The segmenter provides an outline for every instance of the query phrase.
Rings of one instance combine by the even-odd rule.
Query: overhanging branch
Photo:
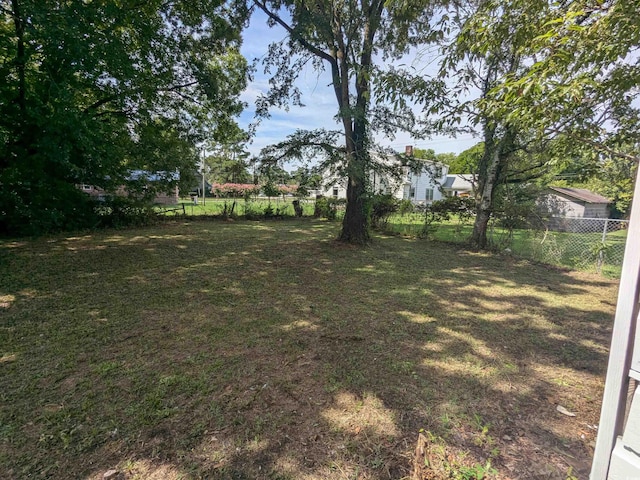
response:
[[[597,142],[583,137],[579,135],[569,134],[554,129],[553,132],[559,134],[565,134],[576,139],[577,140],[591,146],[600,151],[605,152],[615,157],[633,161],[640,163],[640,157],[634,155],[621,152],[605,145],[600,142]]]
[[[319,57],[333,65],[336,61],[331,55],[317,47],[304,38],[298,33],[296,32],[294,28],[284,21],[277,15],[267,8],[266,4],[257,0],[254,0],[254,4],[259,8],[272,20],[284,28],[289,34],[294,39],[298,42],[311,53]]]

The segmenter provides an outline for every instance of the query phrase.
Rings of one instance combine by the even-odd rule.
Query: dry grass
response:
[[[449,246],[395,237],[376,237],[372,247],[358,249],[334,243],[338,225],[311,221],[255,223],[201,222],[0,244],[0,478],[101,478],[105,471],[116,467],[126,478],[299,479],[398,479],[411,477],[420,431],[440,456],[427,478],[480,478],[480,474],[495,478],[565,478],[568,472],[586,479],[597,425],[617,283],[588,274],[564,271],[502,257],[456,250]],[[577,417],[565,417],[556,411],[557,404],[575,412]]]

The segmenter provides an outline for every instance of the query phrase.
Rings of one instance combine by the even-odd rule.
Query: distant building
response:
[[[392,155],[382,157],[376,154],[378,163],[391,167],[398,166],[398,175],[372,171],[370,175],[370,182],[372,191],[377,194],[389,194],[400,200],[409,200],[415,204],[429,204],[434,201],[442,199],[443,195],[441,188],[447,177],[448,166],[444,164],[427,160],[414,159],[415,164],[414,168],[402,164],[400,156]],[[347,187],[347,179],[338,175],[327,172],[323,176],[322,187],[319,191],[320,195],[342,199],[346,198]],[[412,155],[412,149],[408,147],[405,155]]]
[[[161,205],[171,205],[179,203],[179,194],[177,182],[179,181],[179,173],[173,173],[161,172],[153,173],[141,170],[130,171],[127,180],[133,181],[144,182],[150,184],[157,182],[169,180],[173,185],[167,187],[167,191],[157,191],[153,199],[153,203]],[[104,201],[110,196],[114,195],[119,196],[129,196],[129,193],[124,185],[117,188],[115,192],[108,192],[101,188],[93,185],[85,184],[80,184],[78,187],[85,193],[91,197],[99,201]]]
[[[572,188],[566,187],[549,187],[538,201],[538,206],[540,210],[555,217],[584,218],[609,218],[609,210],[610,200],[600,195],[585,189]]]
[[[442,188],[447,196],[456,196],[465,197],[472,196],[475,188],[474,185],[475,183],[474,174],[448,174]]]

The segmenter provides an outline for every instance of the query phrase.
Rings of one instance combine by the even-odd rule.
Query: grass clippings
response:
[[[0,479],[65,478],[99,479],[113,468],[124,478],[295,479],[415,479],[418,438],[428,439],[431,459],[453,478],[521,479],[587,477],[596,432],[615,301],[616,282],[585,273],[572,272],[419,240],[376,236],[371,247],[357,248],[336,243],[337,224],[307,220],[257,223],[206,221],[0,244]],[[558,404],[577,414],[574,418],[557,413]]]

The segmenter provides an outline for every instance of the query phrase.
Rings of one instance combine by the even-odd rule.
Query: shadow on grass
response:
[[[378,236],[373,246],[361,249],[334,243],[336,225],[318,221],[239,223],[206,222],[0,245],[1,418],[0,477],[101,478],[103,471],[116,467],[130,478],[316,478],[398,479],[410,476],[418,431],[428,431],[456,452],[460,465],[494,465],[496,478],[561,478],[571,468],[580,477],[587,473],[599,408],[616,284],[600,278],[414,240]],[[557,404],[577,412],[575,419],[556,413]]]

